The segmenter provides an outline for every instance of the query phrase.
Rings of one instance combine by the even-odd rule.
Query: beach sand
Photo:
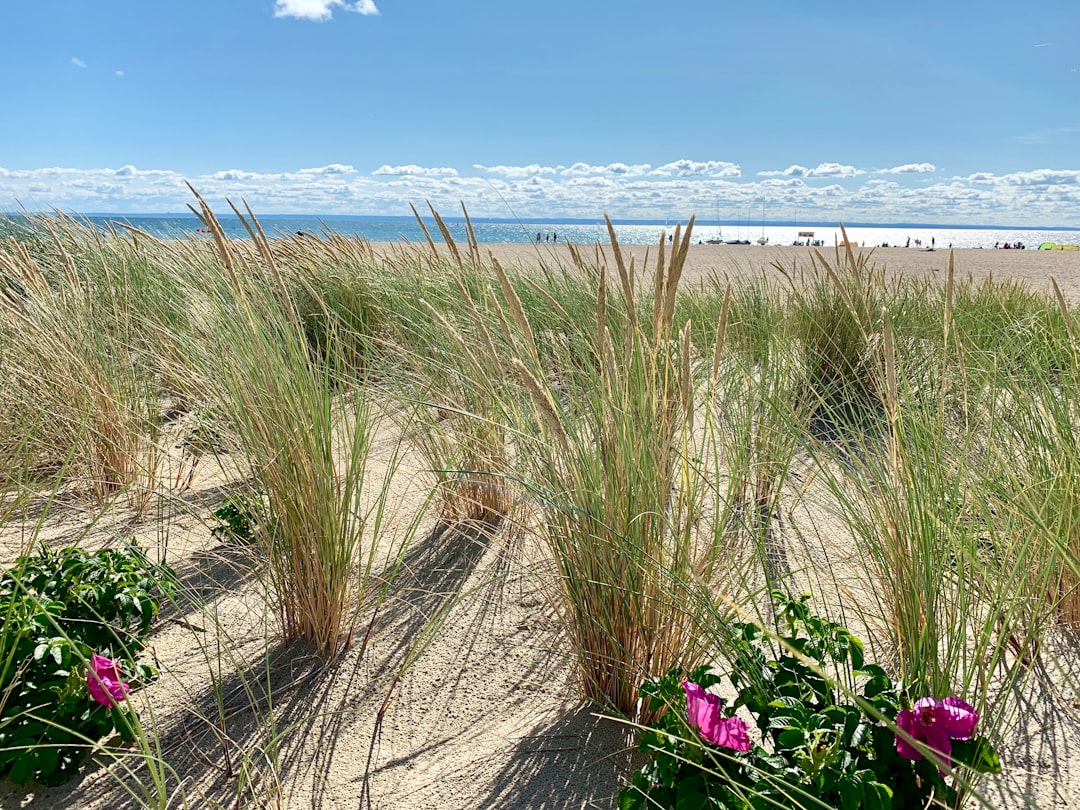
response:
[[[147,719],[146,700],[152,704],[166,759],[181,778],[190,807],[377,808],[384,810],[465,810],[469,808],[613,808],[622,782],[639,763],[627,727],[606,717],[576,696],[551,610],[505,529],[488,539],[437,533],[429,517],[406,559],[405,587],[375,616],[360,614],[361,631],[371,635],[325,668],[300,645],[283,646],[275,636],[259,584],[236,547],[212,537],[210,511],[220,504],[226,477],[208,461],[197,469],[192,488],[166,503],[168,557],[185,583],[209,601],[205,612],[168,610],[150,645],[164,675],[132,698]],[[1047,808],[1080,807],[1080,722],[1067,707],[1077,673],[1048,672],[1030,693],[1031,714],[1017,735],[1001,747],[1012,787]],[[1080,300],[1080,253],[968,250],[955,252],[956,273],[975,278],[1015,279],[1045,290],[1055,277],[1070,301]],[[21,787],[0,781],[0,808],[135,808],[101,770],[93,770],[60,788]],[[684,285],[708,284],[712,278],[756,273],[774,261],[784,267],[811,252],[804,248],[701,246],[690,248]],[[154,515],[138,523],[119,508],[98,521],[84,542],[93,547],[133,534],[153,550],[163,539]],[[873,255],[890,273],[943,279],[950,253],[882,248]],[[572,266],[564,246],[483,245],[506,266],[535,267],[538,255],[551,266]],[[54,503],[42,534],[57,543],[78,538],[93,516],[77,503]],[[415,665],[396,678],[409,639],[453,598],[452,613]],[[420,458],[410,456],[401,468],[398,528],[404,526],[425,482]],[[7,566],[26,537],[20,525],[0,527],[0,561]],[[387,455],[372,459],[372,473],[386,465],[397,438],[389,425],[375,444]],[[223,703],[218,704],[208,676],[211,671],[222,675]],[[628,247],[639,267],[656,248]],[[1075,660],[1074,647],[1064,646],[1050,661]],[[272,685],[273,713],[260,695],[267,679]],[[995,807],[1022,807],[1021,800],[997,798]],[[243,786],[249,777],[262,783],[254,792]],[[823,537],[822,542],[843,545],[846,539]],[[234,660],[245,677],[232,674]],[[182,464],[174,447],[171,464]]]
[[[1055,279],[1069,302],[1080,302],[1080,251],[997,250],[992,249],[923,250],[891,247],[855,250],[869,256],[871,261],[892,276],[944,279],[952,253],[956,278],[1011,280],[1045,291],[1052,290],[1051,279]],[[805,266],[816,252],[831,264],[836,262],[836,249],[832,247],[702,245],[692,244],[689,248],[682,284],[696,286],[716,278],[750,278],[763,272],[770,277],[782,278],[775,264],[790,271],[793,266]],[[482,256],[493,255],[503,266],[527,269],[542,263],[554,268],[573,268],[569,245],[496,243],[479,245]],[[633,257],[636,269],[653,269],[659,246],[629,245],[621,247],[625,257]],[[604,256],[610,270],[615,272],[611,246],[602,245]],[[595,257],[596,246],[577,246],[586,259]],[[373,247],[384,254],[396,248],[391,243],[377,243]]]

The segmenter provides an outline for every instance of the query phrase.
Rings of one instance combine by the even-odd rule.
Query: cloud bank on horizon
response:
[[[409,204],[431,203],[438,211],[457,212],[463,204],[472,216],[533,219],[550,217],[594,219],[605,213],[624,219],[714,218],[733,219],[750,209],[768,208],[772,217],[822,221],[903,222],[1013,226],[1080,226],[1062,213],[1080,210],[1080,170],[1043,169],[1002,174],[983,172],[945,178],[932,163],[915,163],[865,170],[839,163],[824,163],[814,168],[795,165],[783,170],[757,172],[758,179],[743,179],[738,164],[719,161],[679,160],[655,166],[649,164],[479,165],[463,172],[453,167],[386,164],[365,172],[345,163],[271,173],[229,169],[191,177],[168,169],[139,169],[129,164],[118,168],[82,169],[56,167],[27,170],[0,169],[0,211],[58,209],[78,213],[162,213],[183,211],[192,198],[185,182],[190,182],[211,204],[225,209],[225,200],[246,200],[257,214],[370,215],[409,215]],[[898,183],[897,176],[915,177],[916,185]]]

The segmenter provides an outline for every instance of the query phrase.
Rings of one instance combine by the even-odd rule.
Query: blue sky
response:
[[[191,199],[187,179],[216,206],[244,197],[257,213],[409,214],[409,202],[482,217],[682,218],[733,219],[766,206],[771,219],[1080,226],[1080,5],[1077,1],[888,3],[770,0],[748,3],[587,0],[435,2],[425,0],[4,0],[1,6],[0,207],[127,213],[181,211]]]

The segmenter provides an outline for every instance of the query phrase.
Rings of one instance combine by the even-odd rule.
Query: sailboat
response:
[[[750,244],[749,240],[744,240],[740,238],[732,240],[727,240],[724,244],[733,245],[746,245]],[[739,212],[739,235],[741,238],[741,209]]]
[[[757,244],[763,246],[767,244],[769,240],[767,236],[765,236],[765,204],[763,201],[762,212],[762,229],[761,236],[756,240]]]
[[[722,230],[720,225],[719,204],[719,199],[717,199],[717,233],[716,237],[710,238],[704,241],[706,244],[715,245],[723,244],[722,235]]]

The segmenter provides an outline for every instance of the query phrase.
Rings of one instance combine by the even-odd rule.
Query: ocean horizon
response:
[[[872,223],[852,222],[844,224],[848,239],[864,246],[985,248],[1020,243],[1030,249],[1043,243],[1080,244],[1080,227],[1017,227],[907,223]],[[258,215],[259,226],[270,236],[288,236],[303,233],[315,236],[332,233],[363,238],[371,242],[423,243],[428,239],[414,216],[370,216],[287,214]],[[769,246],[814,241],[830,247],[843,239],[840,222],[781,220],[721,220],[700,218],[694,223],[693,242],[741,242],[755,245],[764,238]],[[547,218],[537,219],[470,218],[478,243],[562,243],[587,244],[610,241],[604,219]],[[123,214],[101,213],[69,214],[74,218],[94,227],[106,229],[123,225],[143,231],[157,238],[180,238],[199,236],[200,220],[190,212],[156,214]],[[678,221],[612,219],[617,239],[623,244],[656,244],[664,234],[673,234]],[[219,222],[230,237],[243,238],[249,236],[241,220],[235,215],[218,215]],[[467,242],[467,224],[464,217],[441,217],[455,242]],[[434,241],[444,241],[434,218],[424,217],[423,224]],[[8,213],[4,218],[18,221],[27,215],[23,213]]]

